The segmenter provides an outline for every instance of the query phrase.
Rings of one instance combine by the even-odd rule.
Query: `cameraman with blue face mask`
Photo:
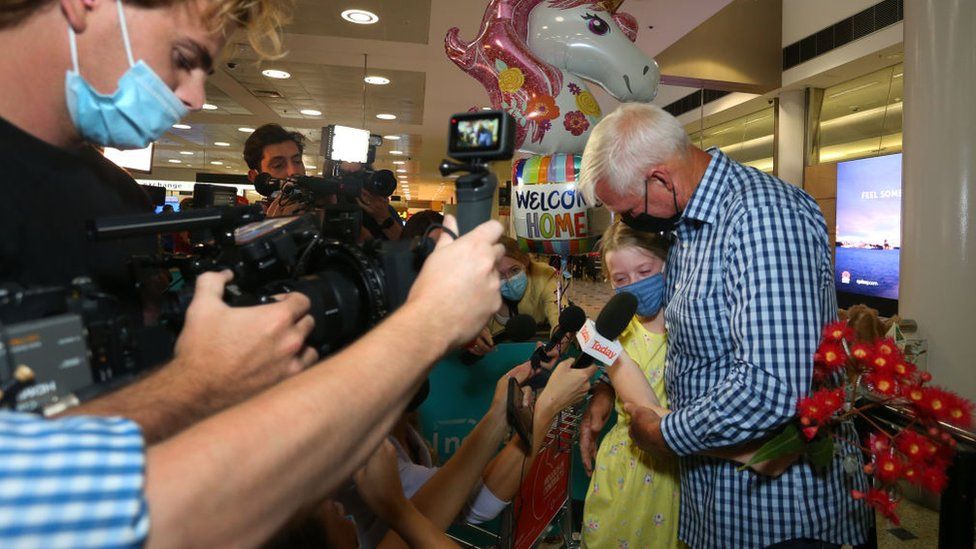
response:
[[[186,2],[81,0],[54,2],[13,2],[0,5],[0,44],[5,52],[19,52],[0,61],[0,75],[6,83],[0,95],[0,166],[8,177],[0,213],[0,282],[13,282],[25,288],[69,285],[76,277],[89,277],[101,291],[116,297],[134,317],[143,316],[151,324],[158,294],[166,285],[149,283],[161,273],[148,273],[145,279],[133,274],[129,258],[155,254],[156,238],[130,238],[95,243],[86,236],[86,220],[153,211],[144,192],[129,175],[102,156],[94,146],[128,149],[144,147],[158,139],[191,110],[200,110],[204,101],[204,82],[224,40],[203,18],[212,9],[205,3]],[[191,304],[190,315],[209,318],[203,323],[189,322],[175,348],[175,359],[157,373],[116,392],[82,405],[69,413],[129,416],[140,424],[148,441],[157,441],[216,411],[225,408],[316,362],[315,351],[283,342],[303,340],[314,324],[306,297],[292,294],[275,305],[251,309],[233,309],[200,297]],[[204,277],[199,285],[219,295],[228,277],[214,273]],[[264,24],[274,25],[284,17],[281,9],[270,7]]]

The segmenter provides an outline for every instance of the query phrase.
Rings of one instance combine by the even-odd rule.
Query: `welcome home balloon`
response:
[[[519,160],[514,167],[513,179],[517,184],[513,187],[512,214],[519,243],[523,248],[536,253],[563,255],[583,254],[591,251],[604,227],[602,223],[591,223],[591,206],[577,189],[576,182],[579,175],[581,155],[556,154]]]

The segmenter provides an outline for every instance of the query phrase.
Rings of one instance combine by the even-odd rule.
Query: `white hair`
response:
[[[662,164],[678,154],[684,154],[690,146],[690,141],[684,129],[675,117],[655,105],[642,103],[625,103],[601,120],[592,130],[583,154],[578,188],[591,204],[595,203],[595,187],[598,182],[604,181],[614,193],[624,196],[632,196],[640,191],[646,170],[651,166]]]

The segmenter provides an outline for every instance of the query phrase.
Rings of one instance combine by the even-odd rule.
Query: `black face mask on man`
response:
[[[674,230],[681,218],[681,213],[678,208],[675,189],[672,185],[672,194],[674,202],[675,215],[667,218],[663,218],[652,216],[646,213],[647,203],[647,190],[648,182],[646,179],[644,183],[645,191],[645,213],[634,216],[629,213],[625,213],[621,215],[622,222],[629,227],[637,231],[653,233],[669,233]]]

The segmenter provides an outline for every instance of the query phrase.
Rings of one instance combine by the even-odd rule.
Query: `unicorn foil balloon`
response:
[[[638,27],[632,15],[616,11],[621,0],[490,0],[477,37],[471,44],[460,40],[458,28],[448,30],[445,42],[448,57],[463,70],[481,82],[488,92],[493,108],[508,111],[517,121],[516,147],[523,152],[540,155],[559,153],[577,154],[582,152],[591,128],[601,118],[601,109],[588,87],[588,81],[598,84],[618,100],[647,102],[655,97],[660,77],[658,64],[635,46]]]

